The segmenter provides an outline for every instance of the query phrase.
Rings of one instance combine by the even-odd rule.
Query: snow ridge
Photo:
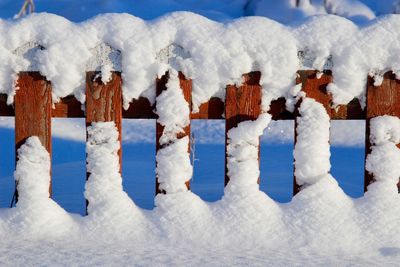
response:
[[[328,173],[329,165],[309,173],[311,178],[303,177],[305,187],[287,204],[278,204],[258,189],[257,180],[259,173],[256,148],[259,136],[271,120],[270,114],[261,114],[257,120],[244,122],[229,131],[228,164],[230,180],[222,200],[214,203],[206,203],[190,191],[166,187],[167,194],[159,194],[156,198],[156,207],[152,212],[139,209],[122,190],[118,153],[119,148],[118,133],[113,122],[94,123],[88,129],[88,141],[87,145],[89,178],[87,182],[85,196],[89,199],[88,216],[83,217],[66,212],[48,197],[50,158],[37,137],[29,138],[19,151],[19,159],[15,175],[21,199],[16,208],[0,210],[0,231],[6,247],[13,243],[18,249],[3,248],[9,253],[1,256],[21,265],[30,264],[40,265],[47,261],[62,264],[68,260],[73,265],[84,265],[114,264],[128,265],[132,263],[146,265],[153,261],[163,264],[184,264],[189,262],[195,265],[216,264],[242,265],[246,263],[274,264],[292,264],[296,262],[313,260],[311,265],[344,265],[356,261],[362,265],[377,263],[385,265],[396,263],[399,258],[400,236],[396,230],[400,219],[400,201],[396,184],[400,171],[396,165],[398,161],[387,161],[387,153],[399,161],[400,155],[395,145],[400,139],[400,119],[386,116],[372,120],[371,139],[374,143],[373,152],[368,158],[368,170],[377,176],[377,181],[370,185],[365,197],[354,200],[345,195],[336,182]],[[326,136],[324,128],[329,121],[323,107],[312,100],[305,98],[301,107],[301,119],[298,130],[301,138],[306,139],[306,125],[321,134],[311,136],[318,141],[314,146],[310,139],[301,148],[316,157],[321,156],[323,161],[329,162],[329,156],[325,150]],[[173,157],[187,154],[187,140],[182,140],[182,151],[174,147],[180,139],[160,151],[170,148],[171,152],[162,160],[166,164],[168,159],[174,164],[179,164]],[[296,168],[303,170],[313,169],[305,166],[319,163],[312,161],[299,161],[296,154]],[[178,174],[183,170],[171,168],[167,170],[167,174]],[[173,178],[167,183],[175,186],[179,180]],[[322,123],[313,126],[315,118],[321,119]],[[314,148],[318,145],[324,146],[321,153]],[[28,257],[16,257],[22,252]],[[119,255],[118,259],[108,258],[113,255]],[[315,179],[319,172],[324,177]]]
[[[105,14],[84,22],[76,24],[56,15],[46,14],[34,14],[22,19],[11,21],[0,21],[0,93],[8,93],[8,104],[12,103],[16,88],[14,84],[18,72],[35,69],[52,82],[53,101],[57,102],[62,97],[73,94],[81,103],[85,101],[84,87],[86,70],[103,71],[106,75],[104,82],[108,81],[112,70],[122,70],[124,107],[128,108],[129,102],[142,96],[148,98],[153,103],[155,99],[155,78],[161,76],[169,69],[180,71],[193,82],[192,102],[194,112],[204,102],[214,96],[224,98],[224,89],[227,84],[241,84],[243,74],[253,71],[262,71],[260,83],[263,88],[262,110],[267,111],[271,101],[279,97],[291,97],[297,70],[301,68],[310,68],[320,70],[331,68],[335,79],[328,87],[329,92],[333,94],[333,105],[346,104],[356,96],[363,104],[365,99],[365,85],[368,74],[375,76],[377,85],[384,71],[400,72],[400,40],[398,31],[400,20],[398,15],[391,15],[379,18],[363,26],[358,26],[349,20],[332,15],[316,16],[308,19],[302,24],[290,27],[262,17],[248,17],[220,23],[189,12],[175,12],[151,21],[145,21],[127,14]],[[162,51],[176,54],[173,60],[163,60]]]

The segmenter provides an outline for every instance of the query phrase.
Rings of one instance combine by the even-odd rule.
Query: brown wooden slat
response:
[[[54,107],[52,111],[52,115],[53,117],[62,118],[84,118],[85,116],[84,112],[82,109],[82,104],[73,96],[68,96],[63,98],[59,101],[60,102],[54,104]]]
[[[84,118],[85,116],[81,108],[81,103],[72,96],[68,96],[60,100],[60,102],[56,103],[52,112],[52,117],[67,118]],[[141,97],[137,100],[133,100],[127,110],[123,110],[122,113],[123,118],[130,119],[156,119],[156,115],[154,112],[154,105],[151,105],[148,99]],[[191,119],[225,119],[224,114],[225,105],[221,99],[217,98],[212,98],[207,102],[202,104],[199,108],[199,112],[191,114]],[[348,119],[355,120],[364,120],[366,117],[365,110],[362,110],[360,105],[357,99],[355,99],[345,106],[340,106],[338,111],[331,109],[329,112],[332,120],[344,120]],[[294,114],[287,111],[285,107],[285,98],[281,98],[276,100],[272,101],[269,112],[274,120],[290,120],[294,119]],[[0,116],[14,116],[14,110],[12,106],[7,106],[6,103],[7,96],[3,94],[0,94]],[[326,98],[325,91],[320,94],[322,99]],[[313,75],[315,76],[315,71]]]
[[[332,120],[354,120],[365,119],[366,114],[364,109],[363,111],[358,100],[356,98],[347,105],[341,105],[336,109],[332,108],[332,97],[327,91],[327,85],[333,81],[333,77],[331,71],[328,70],[324,71],[319,79],[317,77],[317,71],[313,70],[304,70],[302,71],[298,71],[298,76],[296,80],[296,84],[302,84],[302,91],[305,92],[307,97],[315,99],[319,103],[323,104],[328,114]],[[294,176],[294,180],[293,193],[295,194],[299,192],[300,188],[296,181],[296,179]],[[296,131],[297,125],[296,118],[295,121],[295,144],[297,135]],[[294,114],[295,119],[298,115],[297,109]],[[299,106],[300,102],[296,106],[296,110]]]
[[[199,112],[191,114],[191,119],[224,119],[224,113],[225,105],[223,101],[219,98],[213,97],[207,102],[202,104],[199,108]]]
[[[114,121],[119,133],[119,140],[121,145],[122,121],[122,84],[121,73],[117,72],[112,72],[112,79],[107,84],[103,84],[100,77],[95,78],[97,74],[96,72],[86,72],[86,126],[90,126],[92,122],[105,122]],[[120,172],[122,169],[122,144],[118,153],[120,160]]]
[[[332,82],[333,78],[330,71],[324,71],[321,77],[317,79],[317,71],[313,70],[307,70],[303,71],[299,71],[296,81],[297,84],[302,84],[301,90],[306,93],[306,97],[314,99],[323,105],[327,112],[330,117],[337,113],[332,107],[332,95],[328,94],[326,89],[328,84]],[[297,182],[295,174],[295,163],[293,166],[293,195],[297,194],[300,190],[300,186]],[[297,137],[297,119],[296,119],[299,115],[298,109],[301,104],[301,100],[296,104],[295,117],[295,128],[294,126],[295,138],[294,143],[296,147]],[[344,111],[340,111],[339,115],[343,115]]]
[[[13,106],[7,105],[7,95],[3,94],[0,94],[0,116],[15,116],[15,114]]]
[[[72,96],[68,96],[60,100],[53,109],[52,116],[56,118],[85,118],[84,112],[81,108],[81,103]],[[130,119],[157,119],[156,115],[154,112],[154,106],[151,105],[148,99],[141,97],[137,100],[133,100],[127,110],[123,110],[122,113],[123,118]],[[198,113],[191,113],[191,119],[225,119],[224,114],[225,104],[218,98],[211,98],[210,101],[202,104]],[[340,112],[333,111],[332,120],[362,120],[366,119],[365,109],[363,111],[357,99],[355,99],[346,106],[341,106],[339,110]],[[269,111],[273,120],[293,120],[295,115],[285,109],[285,98],[280,98],[271,102],[271,107]],[[6,95],[0,94],[0,116],[14,116],[14,107],[6,105]]]
[[[279,99],[272,101],[268,113],[272,115],[272,119],[275,120],[293,120],[294,118],[294,114],[286,110],[286,102],[285,98],[279,98]]]
[[[302,83],[302,91],[305,92],[307,97],[312,98],[323,104],[328,114],[332,120],[362,120],[366,118],[365,111],[361,107],[359,102],[356,98],[347,105],[341,105],[336,109],[332,108],[332,96],[328,94],[326,89],[328,84],[333,81],[333,77],[331,71],[328,70],[323,72],[322,76],[318,80],[317,75],[317,71],[313,70],[306,70],[302,71],[298,71],[298,77],[296,80],[296,84]]]
[[[154,112],[155,107],[150,102],[147,98],[141,97],[140,98],[131,102],[129,107],[127,110],[123,110],[122,113],[123,118],[140,119],[156,119],[157,117],[155,113]]]
[[[260,115],[261,111],[261,87],[259,84],[261,73],[259,72],[251,72],[251,73],[244,75],[244,82],[238,89],[236,86],[232,85],[227,86],[226,92],[225,109],[226,123],[225,138],[226,142],[225,151],[225,185],[227,185],[229,181],[227,166],[227,140],[228,142],[227,134],[229,130],[237,126],[241,122],[249,120],[255,120]]]
[[[333,78],[330,71],[325,71],[319,79],[317,77],[317,71],[313,70],[305,70],[303,71],[298,71],[298,75],[296,80],[296,84],[301,84],[302,86],[301,90],[306,93],[306,97],[314,99],[318,102],[322,104],[326,110],[329,116],[331,117],[334,111],[331,107],[332,101],[332,96],[328,94],[326,89],[328,84],[332,82]],[[296,119],[299,115],[298,109],[301,104],[301,99],[296,105],[294,129],[294,144],[296,147],[297,137],[297,119]],[[300,186],[297,182],[295,174],[295,164],[293,164],[293,195],[296,195],[300,190]]]
[[[330,71],[325,71],[319,79],[317,77],[317,71],[311,70],[306,70],[304,71],[299,71],[296,81],[297,84],[302,84],[302,91],[305,92],[307,97],[312,98],[316,100],[320,103],[323,104],[327,112],[331,116],[332,114],[331,103],[332,99],[331,95],[328,94],[326,88],[328,84],[332,82],[333,78]]]
[[[367,118],[366,123],[366,144],[365,148],[366,156],[371,152],[371,144],[369,140],[370,131],[369,128],[370,123],[370,119],[378,116],[387,115],[396,116],[400,118],[400,81],[396,79],[396,75],[391,72],[387,72],[384,76],[383,83],[379,86],[374,86],[374,81],[372,77],[368,77],[367,88],[367,103],[366,114]],[[374,181],[374,177],[365,170],[364,191],[367,191],[367,186]],[[400,181],[398,185],[400,191]],[[400,148],[400,145],[397,146]]]
[[[51,109],[52,105],[51,84],[46,79],[37,72],[23,72],[18,75],[17,85],[18,89],[15,96],[15,135],[16,151],[30,136],[37,136],[40,140],[42,144],[50,154],[50,160],[51,158]],[[51,196],[51,183],[50,181],[49,192]]]
[[[185,78],[185,76],[179,71],[179,76],[180,86],[182,90],[185,99],[189,104],[189,108],[191,104],[191,96],[192,84],[191,80]],[[156,95],[159,96],[163,91],[167,90],[166,84],[168,83],[169,74],[167,73],[160,78],[156,80]],[[159,141],[162,135],[164,130],[164,126],[163,126],[157,122],[156,125],[156,149],[157,151],[164,147],[160,143]],[[178,139],[186,137],[190,138],[190,124],[186,127],[185,127],[183,132],[177,135]],[[160,190],[160,183],[158,182],[158,178],[156,178],[156,194],[165,193],[163,190]],[[186,183],[187,188],[190,190],[190,177],[188,177],[188,181]],[[188,144],[188,152],[190,152],[190,147]]]

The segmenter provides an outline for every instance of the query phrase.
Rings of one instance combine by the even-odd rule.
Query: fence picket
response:
[[[371,151],[371,144],[369,140],[370,131],[369,127],[370,119],[378,116],[387,115],[396,116],[400,118],[400,81],[397,79],[395,74],[391,72],[384,73],[384,75],[382,84],[378,86],[374,86],[374,80],[372,77],[368,77],[367,87],[366,104],[366,117],[367,115],[366,124],[366,133],[365,138],[366,142],[365,149],[365,158]],[[364,191],[367,192],[367,186],[372,183],[374,179],[372,175],[365,171],[364,182]],[[400,181],[398,184],[399,191],[400,189]],[[399,149],[400,148],[400,144],[398,144]]]
[[[49,81],[38,72],[22,72],[18,74],[17,86],[18,90],[16,91],[15,100],[15,145],[16,151],[30,136],[37,136],[40,140],[42,144],[50,154],[50,160],[51,158],[51,132],[52,102],[51,85]],[[51,196],[51,182],[50,180],[49,191]]]
[[[81,109],[81,104],[72,96],[65,97],[52,108],[51,93],[51,84],[38,72],[21,72],[18,77],[17,84],[18,89],[16,93],[14,107],[6,105],[6,95],[0,94],[0,116],[15,116],[15,123],[16,149],[18,149],[28,137],[34,135],[38,136],[45,147],[51,154],[51,117],[85,117],[84,113]],[[392,72],[385,73],[382,85],[374,86],[373,78],[368,78],[366,102],[367,108],[363,111],[358,101],[354,100],[337,108],[332,108],[332,97],[326,90],[327,86],[333,79],[331,72],[326,70],[318,79],[317,71],[312,70],[299,71],[296,82],[302,84],[302,90],[307,96],[323,104],[331,119],[346,120],[366,120],[366,155],[370,152],[369,133],[369,120],[374,117],[384,115],[392,115],[400,117],[400,83]],[[148,99],[142,98],[133,101],[127,110],[122,110],[122,81],[120,72],[113,72],[112,79],[107,84],[103,84],[97,72],[91,71],[86,74],[86,123],[88,127],[93,122],[114,121],[119,131],[119,139],[121,143],[121,128],[122,118],[142,118],[153,119],[158,117]],[[226,137],[228,131],[243,121],[256,119],[261,111],[261,88],[259,81],[261,76],[261,72],[253,72],[243,76],[244,84],[238,87],[231,85],[227,86],[225,103],[217,98],[212,98],[207,102],[201,105],[198,112],[190,114],[191,119],[226,119]],[[285,110],[285,100],[281,98],[272,102],[270,112],[275,120],[297,119],[298,113],[291,113]],[[186,100],[191,107],[191,98],[192,82],[179,73],[180,85]],[[167,87],[168,73],[156,81],[156,94],[159,95]],[[163,131],[163,126],[157,123],[156,129],[157,151],[161,148],[159,141]],[[372,176],[365,172],[365,178],[364,191],[373,180]],[[190,124],[177,138],[190,137]],[[294,177],[294,195],[300,190]],[[230,181],[225,167],[225,185]],[[156,181],[156,193],[160,193],[158,181]],[[122,164],[122,149],[118,153]],[[186,184],[190,190],[189,180]],[[51,192],[51,184],[48,192]]]
[[[90,126],[92,122],[105,122],[114,121],[119,133],[119,140],[121,145],[122,121],[122,81],[120,72],[112,72],[112,78],[107,84],[103,84],[100,77],[97,76],[98,72],[87,72],[86,77],[86,126]],[[122,173],[122,144],[118,153],[120,160],[120,170]]]
[[[186,79],[184,75],[179,71],[179,80],[182,91],[185,99],[188,103],[191,110],[191,102],[192,80]],[[163,91],[167,89],[166,85],[168,81],[169,74],[167,73],[157,80],[156,78],[156,95],[159,96]],[[160,139],[162,135],[165,127],[157,122],[156,125],[156,151],[157,151],[164,147],[160,143]],[[177,135],[178,139],[182,138],[187,136],[190,141],[190,124],[185,127],[183,132]],[[166,193],[159,189],[160,185],[156,177],[156,188],[155,190],[156,194]],[[186,182],[187,187],[190,191],[190,176]],[[190,145],[188,145],[188,152],[190,152]]]
[[[229,181],[227,166],[227,150],[228,141],[227,134],[229,130],[237,126],[241,122],[249,120],[255,120],[260,115],[261,111],[261,87],[259,84],[261,73],[259,72],[253,72],[244,75],[244,81],[242,85],[238,87],[232,85],[228,85],[226,89],[225,112],[226,127],[225,132],[225,139],[226,143],[225,148],[225,187]]]
[[[333,109],[331,107],[332,96],[326,92],[326,87],[333,79],[330,71],[325,71],[318,79],[317,74],[319,72],[312,70],[307,70],[305,71],[299,71],[296,81],[297,84],[302,84],[301,90],[305,93],[308,98],[313,98],[324,106],[329,116],[332,118],[337,112]],[[295,125],[294,130],[295,134],[295,138],[294,142],[296,146],[297,136],[297,118],[299,114],[297,110],[301,104],[301,100],[296,104],[295,119],[294,123]],[[297,194],[300,190],[300,186],[297,182],[295,174],[294,174],[293,187],[293,195]],[[293,174],[295,171],[295,165],[293,165]]]

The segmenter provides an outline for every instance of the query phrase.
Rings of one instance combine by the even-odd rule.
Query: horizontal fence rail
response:
[[[0,95],[0,116],[15,116],[15,146],[17,150],[29,136],[36,135],[51,155],[51,117],[60,118],[86,118],[86,125],[90,126],[91,122],[99,122],[114,121],[119,132],[119,139],[121,143],[121,126],[122,118],[131,119],[158,119],[154,111],[157,103],[152,106],[147,98],[141,98],[132,101],[128,109],[124,110],[122,106],[122,83],[121,72],[113,71],[111,80],[107,84],[103,84],[97,72],[86,72],[86,111],[82,111],[82,105],[72,96],[63,98],[52,106],[51,97],[51,84],[38,72],[21,72],[18,77],[17,84],[18,88],[13,106],[6,105],[6,95]],[[318,72],[313,70],[298,71],[297,84],[301,84],[302,90],[307,96],[316,100],[324,106],[331,120],[366,120],[366,155],[370,152],[369,131],[369,122],[371,118],[383,115],[390,115],[400,117],[400,83],[392,72],[385,73],[381,86],[373,86],[373,80],[370,76],[366,85],[366,106],[363,110],[356,98],[347,105],[342,105],[336,108],[332,108],[332,97],[326,90],[327,86],[333,79],[332,73],[328,70],[319,77]],[[225,102],[218,98],[212,98],[207,102],[201,105],[198,112],[191,112],[190,119],[223,119],[226,123],[225,136],[227,140],[227,132],[238,125],[238,123],[249,120],[254,120],[261,114],[261,87],[259,83],[262,74],[258,71],[242,75],[244,79],[242,86],[227,85]],[[281,98],[272,102],[269,112],[274,120],[295,120],[298,112],[288,112],[285,107],[285,99]],[[192,82],[179,72],[180,86],[186,100],[191,108],[191,98]],[[155,80],[156,86],[156,94],[159,95],[166,87],[168,80],[168,72],[160,78]],[[156,146],[157,150],[162,147],[159,141],[163,131],[163,126],[157,123],[156,130]],[[374,178],[365,170],[364,191]],[[177,138],[190,137],[190,124]],[[301,190],[294,178],[294,194]],[[225,186],[228,182],[227,170],[225,167]],[[156,181],[156,193],[162,193]],[[120,161],[122,166],[122,148],[119,152]],[[185,185],[190,189],[189,180]]]

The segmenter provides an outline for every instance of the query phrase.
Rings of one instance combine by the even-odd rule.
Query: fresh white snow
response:
[[[400,171],[397,167],[387,173],[387,168],[394,167],[398,161],[385,161],[386,152],[399,159],[399,152],[393,149],[400,136],[399,118],[383,117],[372,120],[371,139],[374,143],[373,152],[368,159],[370,166],[368,170],[378,176],[378,181],[369,186],[369,190],[363,198],[350,199],[340,188],[335,180],[327,173],[327,169],[321,169],[321,179],[304,179],[308,185],[287,204],[279,204],[257,189],[258,165],[256,147],[258,137],[269,123],[270,115],[264,113],[256,121],[241,123],[229,132],[229,173],[231,180],[222,199],[213,203],[207,203],[189,191],[176,191],[169,194],[159,194],[156,198],[156,207],[151,211],[142,210],[122,191],[117,152],[120,148],[117,130],[112,122],[92,124],[89,128],[87,145],[89,177],[85,194],[89,201],[88,216],[69,214],[48,197],[50,158],[37,137],[29,138],[19,151],[16,175],[20,197],[16,208],[0,210],[0,230],[2,237],[0,262],[4,265],[72,265],[76,266],[115,265],[186,265],[197,266],[288,265],[328,266],[347,265],[357,266],[374,265],[395,265],[400,258],[400,236],[396,231],[400,217],[400,203],[396,182]],[[306,139],[305,132],[300,128],[309,123],[313,130],[323,130],[320,134],[322,143],[326,141],[327,130],[323,129],[329,121],[323,114],[323,107],[309,99],[303,99],[301,118],[308,122],[298,121],[300,134]],[[320,155],[329,163],[329,156],[312,148],[318,146],[311,141],[303,150],[316,158]],[[314,162],[296,162],[296,168],[305,168]],[[311,125],[315,117],[322,120],[323,124]],[[174,151],[182,155],[188,151]]]
[[[323,105],[310,98],[303,98],[299,110],[300,116],[296,118],[297,126],[296,125],[297,138],[293,154],[294,154],[295,164],[295,173],[298,184],[305,187],[314,184],[325,177],[329,172],[331,167],[329,159],[330,157],[329,133],[330,123],[330,119]]]
[[[0,209],[0,233],[2,237],[0,259],[1,265],[189,265],[193,266],[292,265],[344,265],[361,266],[370,265],[385,266],[398,264],[400,257],[400,235],[397,230],[400,219],[400,200],[396,183],[400,175],[400,153],[396,145],[400,140],[400,119],[384,116],[371,120],[371,153],[367,158],[366,168],[376,179],[363,198],[353,199],[345,194],[330,173],[329,117],[322,105],[303,95],[294,83],[297,70],[302,68],[331,69],[335,80],[327,89],[333,94],[333,105],[346,104],[355,97],[364,103],[366,78],[371,74],[379,85],[383,72],[391,70],[399,74],[399,15],[387,16],[363,25],[357,25],[349,20],[330,15],[316,16],[298,25],[286,26],[263,17],[250,17],[220,23],[192,13],[176,12],[149,22],[127,14],[106,14],[78,24],[52,14],[35,14],[16,21],[0,21],[0,92],[8,94],[9,105],[13,102],[17,72],[36,69],[52,81],[54,102],[71,93],[84,104],[85,70],[101,70],[103,82],[109,82],[111,70],[122,70],[124,103],[126,108],[131,100],[143,96],[156,103],[157,122],[165,127],[160,141],[163,146],[157,153],[157,174],[161,189],[168,193],[155,196],[156,207],[150,211],[139,209],[123,190],[118,153],[120,146],[117,129],[113,123],[94,123],[88,128],[87,153],[88,179],[84,193],[89,203],[87,216],[70,214],[48,197],[50,178],[50,157],[36,136],[29,138],[19,150],[15,178],[18,183],[19,201],[14,209]],[[279,204],[258,189],[257,180],[259,176],[258,149],[259,139],[272,118],[264,112],[256,121],[241,123],[228,133],[227,168],[230,181],[221,200],[213,203],[206,203],[186,188],[185,183],[193,173],[188,151],[188,136],[177,140],[176,135],[188,125],[190,110],[179,87],[178,70],[193,81],[193,109],[214,96],[223,98],[226,84],[241,84],[244,72],[261,71],[263,112],[268,111],[270,102],[279,97],[287,97],[289,109],[302,96],[297,123],[297,142],[294,153],[296,177],[303,190],[288,204]],[[336,2],[328,1],[332,12],[344,12],[349,17],[373,18],[374,14],[359,1],[344,0]],[[168,71],[170,76],[166,89],[156,98],[154,80]],[[303,14],[326,14],[327,10],[300,0]],[[342,11],[348,5],[363,7],[359,13]],[[290,4],[295,1],[283,1],[281,5]]]
[[[241,84],[242,74],[254,71],[262,71],[260,83],[263,88],[262,106],[264,111],[268,110],[271,101],[280,97],[292,98],[296,71],[302,68],[311,68],[321,70],[328,68],[332,69],[334,80],[327,88],[333,94],[333,105],[346,104],[356,96],[364,104],[367,75],[373,75],[378,83],[383,72],[391,70],[397,74],[400,70],[398,55],[400,47],[397,31],[400,21],[399,16],[395,15],[380,18],[364,26],[358,26],[347,19],[331,15],[314,17],[296,26],[288,27],[266,18],[258,17],[248,17],[220,23],[189,12],[176,12],[152,21],[145,21],[127,14],[106,14],[78,24],[52,14],[34,14],[16,21],[1,21],[0,28],[2,35],[0,40],[1,58],[0,93],[8,93],[8,102],[12,103],[15,92],[14,82],[18,72],[30,69],[34,66],[52,82],[54,102],[61,97],[73,94],[84,103],[85,70],[93,70],[93,56],[106,57],[120,50],[120,56],[113,56],[115,62],[95,67],[104,72],[104,82],[109,80],[111,71],[122,67],[124,108],[128,107],[130,101],[141,96],[147,97],[153,104],[155,100],[154,79],[162,75],[168,70],[182,71],[185,76],[193,81],[192,101],[194,111],[202,104],[214,96],[224,98],[224,89],[227,84]],[[162,52],[166,50],[175,53],[173,60],[163,60]],[[104,47],[104,43],[112,48],[107,51]],[[302,56],[298,57],[299,50]]]

